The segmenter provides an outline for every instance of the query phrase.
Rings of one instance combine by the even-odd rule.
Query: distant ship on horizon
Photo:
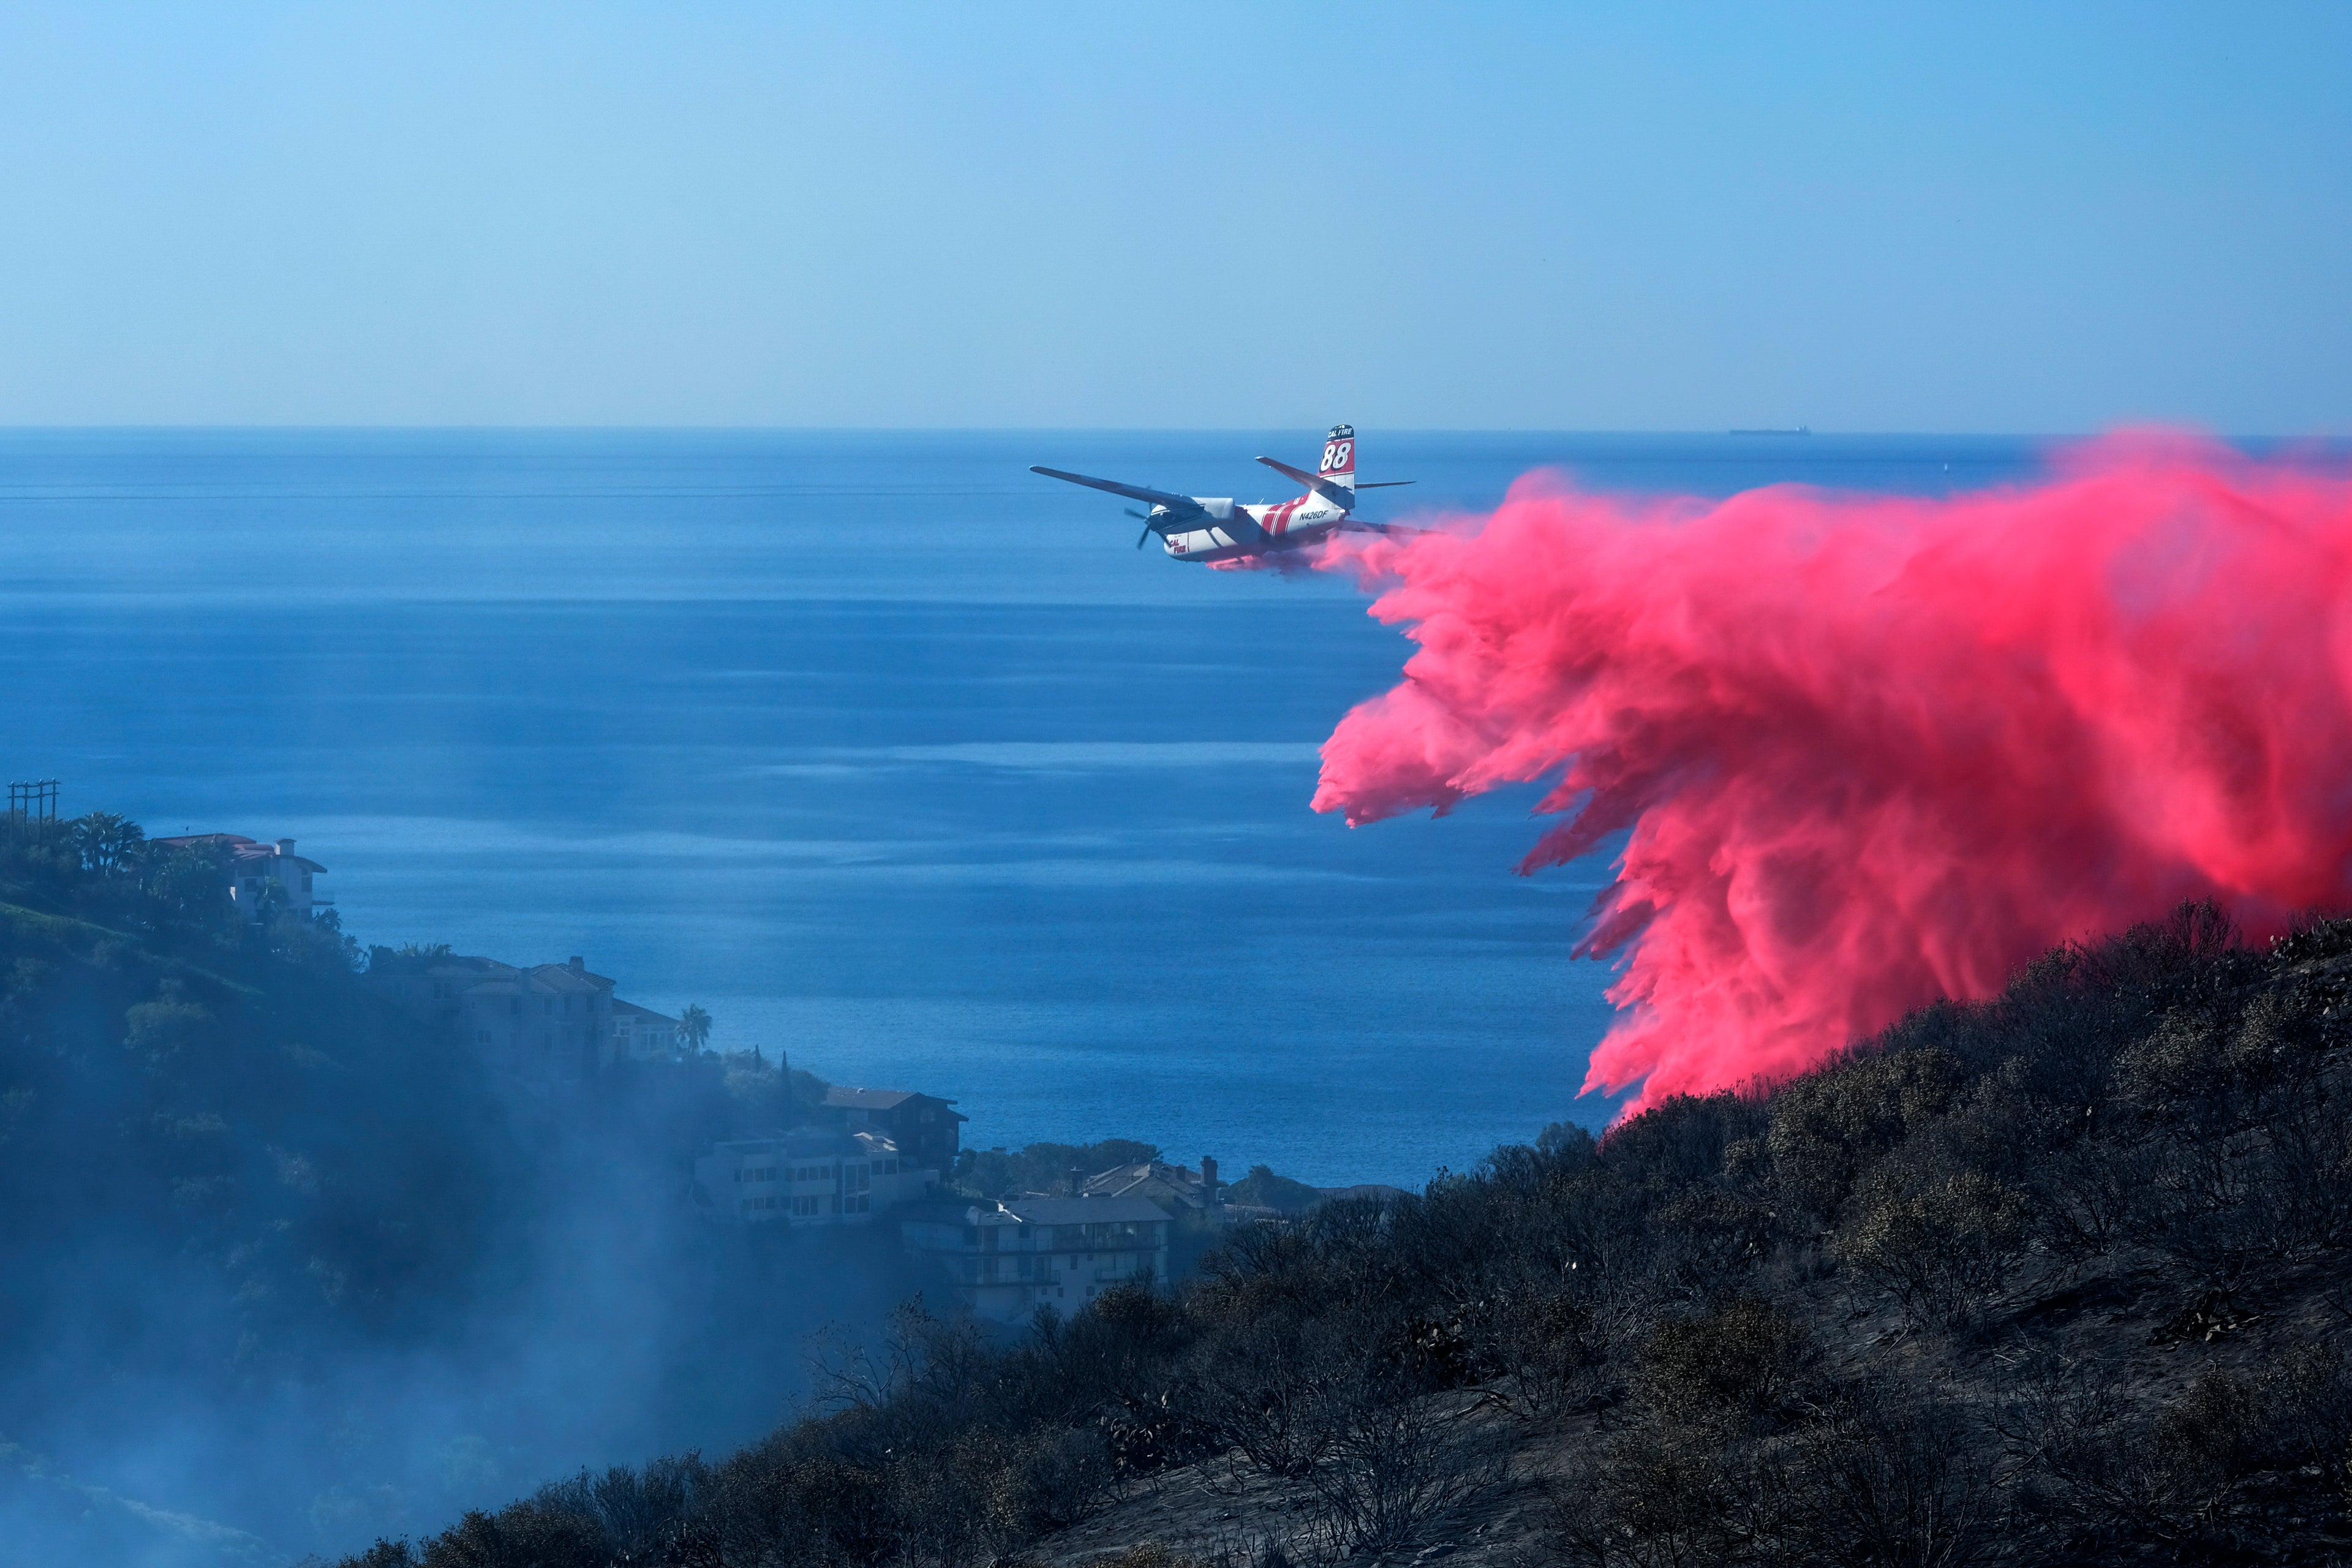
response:
[[[1733,428],[1728,433],[1734,436],[1809,436],[1811,432],[1809,426],[1801,426],[1793,428]]]

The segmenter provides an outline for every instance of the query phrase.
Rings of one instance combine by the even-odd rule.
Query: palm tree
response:
[[[689,1052],[698,1054],[707,1044],[712,1026],[711,1016],[698,1005],[689,1005],[681,1014],[677,1033]]]
[[[94,811],[70,823],[73,841],[87,868],[104,873],[130,868],[137,859],[145,841],[142,826],[114,812]]]

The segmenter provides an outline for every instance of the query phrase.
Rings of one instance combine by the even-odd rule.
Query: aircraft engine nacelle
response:
[[[1234,500],[1230,498],[1192,498],[1209,520],[1216,521],[1231,521],[1234,510]]]

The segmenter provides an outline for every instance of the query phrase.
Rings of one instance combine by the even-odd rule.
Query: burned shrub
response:
[[[977,1430],[965,1432],[950,1450],[940,1498],[960,1515],[992,1555],[1001,1556],[1024,1542],[1076,1521],[1093,1510],[1108,1491],[1114,1476],[1106,1447],[1098,1433],[1042,1426],[1011,1436]]]
[[[2092,1542],[2155,1544],[2198,1557],[2274,1553],[2311,1533],[2313,1516],[2339,1510],[2340,1500],[2331,1497],[2352,1416],[2352,1382],[2332,1346],[2291,1350],[2256,1375],[2211,1367],[2152,1415],[2136,1405],[2113,1370],[2077,1363],[2041,1365],[2001,1408],[1995,1421],[2031,1483],[2033,1510],[2064,1551]]]
[[[1323,1436],[1318,1411],[1327,1385],[1345,1374],[1356,1352],[1317,1325],[1286,1315],[1228,1323],[1200,1344],[1188,1369],[1185,1390],[1192,1419],[1214,1452],[1237,1452],[1265,1473],[1282,1477],[1303,1476],[1318,1456]]]
[[[1601,1158],[1610,1168],[1654,1194],[1670,1194],[1720,1173],[1727,1147],[1763,1132],[1768,1115],[1757,1099],[1726,1091],[1704,1095],[1676,1095],[1611,1129],[1599,1144]]]
[[[468,1511],[453,1528],[426,1541],[417,1557],[421,1568],[604,1568],[610,1557],[601,1531],[593,1520],[533,1502],[516,1502],[492,1514],[480,1510]]]
[[[1317,1457],[1304,1476],[1317,1505],[1319,1530],[1336,1557],[1387,1551],[1412,1542],[1423,1526],[1504,1480],[1510,1451],[1504,1435],[1480,1415],[1479,1402],[1456,1395],[1426,1395],[1392,1373],[1361,1364],[1323,1387],[1314,1411]]]
[[[1691,1190],[1655,1208],[1650,1226],[1657,1282],[1666,1291],[1689,1301],[1709,1301],[1739,1286],[1746,1275],[1762,1264],[1785,1234],[1778,1215],[1760,1201],[1717,1184]]]
[[[2323,910],[2300,912],[2292,921],[2287,931],[2274,939],[2270,945],[2270,956],[2280,964],[2290,965],[2318,963],[2352,953],[2352,919],[2328,917]]]
[[[1906,1384],[1875,1380],[1845,1391],[1796,1435],[1786,1475],[1790,1489],[1779,1547],[1786,1561],[1957,1568],[1994,1558],[2007,1537],[2008,1498],[1997,1480],[1993,1460],[1963,1413],[1950,1402]]]
[[[1869,1282],[1891,1293],[1910,1322],[1956,1328],[1967,1325],[2006,1285],[2024,1246],[2026,1201],[2022,1194],[1979,1172],[1961,1171],[1917,1181],[1916,1173],[1886,1172],[1874,1175],[1858,1194],[1833,1244],[1841,1258]]]
[[[1754,1296],[1742,1296],[1705,1315],[1659,1325],[1643,1342],[1631,1386],[1645,1409],[1669,1425],[1725,1433],[1759,1429],[1769,1425],[1815,1362],[1815,1352],[1801,1329],[1788,1315]]]
[[[2211,1006],[2176,1009],[2118,1058],[2117,1079],[2136,1117],[2125,1143],[2141,1175],[2127,1222],[2131,1233],[2210,1280],[2226,1280],[2255,1255],[2296,1262],[2352,1245],[2352,1119],[2346,1098],[2352,1082],[2327,1005],[2274,990],[2233,1011]]]
[[[1620,1435],[1588,1456],[1551,1491],[1549,1522],[1553,1546],[1566,1560],[1601,1568],[1684,1568],[1739,1561],[1749,1541],[1778,1535],[1780,1488],[1711,1445],[1694,1444],[1645,1426]]]
[[[638,1470],[614,1466],[599,1476],[584,1469],[572,1479],[542,1487],[532,1500],[541,1507],[593,1521],[608,1552],[623,1556],[646,1554],[673,1535],[677,1524],[696,1504],[709,1475],[697,1453],[679,1458],[658,1459]]]
[[[1776,1183],[1819,1215],[1834,1220],[1866,1170],[1916,1129],[1946,1112],[1967,1080],[1958,1060],[1939,1049],[1925,1048],[1854,1058],[1782,1085],[1771,1099],[1766,1142]]]
[[[793,1445],[772,1438],[739,1453],[714,1469],[700,1493],[698,1505],[677,1534],[708,1547],[715,1561],[826,1563],[877,1561],[894,1547],[891,1489],[883,1472],[831,1457],[793,1452]]]
[[[1487,1303],[1478,1325],[1481,1352],[1520,1414],[1540,1420],[1607,1404],[1621,1375],[1615,1358],[1630,1327],[1617,1303],[1570,1289],[1533,1287],[1500,1292]]]

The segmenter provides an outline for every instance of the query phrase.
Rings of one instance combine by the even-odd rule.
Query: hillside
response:
[[[231,1360],[257,1372],[280,1352],[294,1322],[324,1316],[370,1332],[393,1330],[417,1310],[416,1282],[463,1283],[483,1244],[514,1150],[445,1108],[452,1099],[492,1106],[470,1064],[451,1045],[366,997],[353,977],[354,952],[333,923],[287,917],[250,926],[218,895],[218,870],[184,851],[132,864],[86,866],[62,830],[0,856],[0,1179],[12,1197],[0,1220],[11,1258],[23,1260],[77,1247],[108,1254],[140,1277],[100,1283],[73,1270],[45,1269],[8,1293],[5,1343],[68,1331],[99,1346],[146,1300],[170,1296],[186,1335],[230,1331]],[[111,1311],[92,1313],[89,1297],[115,1296]]]
[[[624,1065],[571,1096],[535,1096],[491,1080],[473,1054],[370,994],[333,916],[247,921],[226,901],[223,868],[187,852],[143,847],[131,825],[95,817],[0,837],[0,1236],[10,1266],[0,1311],[0,1560],[208,1564],[331,1549],[454,1513],[583,1456],[652,1453],[688,1434],[756,1435],[807,1387],[800,1337],[840,1315],[865,1321],[914,1286],[894,1247],[801,1247],[715,1234],[684,1192],[686,1163],[714,1138],[775,1120],[782,1077],[746,1058]],[[747,1340],[740,1325],[756,1320],[777,1332]]]
[[[349,1564],[787,1564],[1167,1562],[1171,1554],[1244,1566],[1458,1554],[1498,1563],[2343,1562],[2352,1437],[2352,1072],[2347,1054],[2352,921],[2314,921],[2272,945],[2245,947],[2209,906],[2168,921],[2045,956],[1991,1003],[1930,1006],[1822,1069],[1761,1093],[1677,1100],[1594,1139],[1560,1126],[1414,1198],[1326,1204],[1297,1223],[1240,1229],[1202,1278],[1171,1296],[1129,1291],[999,1350],[965,1327],[906,1313],[890,1352],[840,1366],[816,1410],[738,1454],[581,1476],[413,1543],[389,1540]]]

